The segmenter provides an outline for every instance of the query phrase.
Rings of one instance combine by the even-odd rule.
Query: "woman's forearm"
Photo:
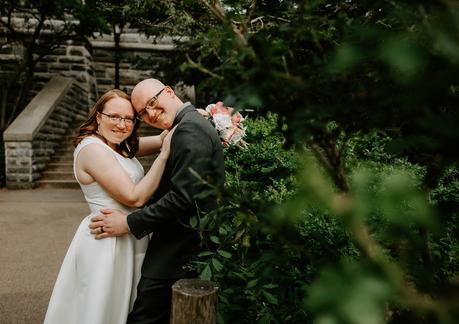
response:
[[[163,139],[164,136],[162,134],[158,135],[141,137],[139,139],[139,148],[136,155],[138,157],[148,155],[159,152],[160,149],[162,145]]]
[[[132,207],[141,207],[147,202],[157,189],[158,187],[164,171],[168,156],[166,154],[160,153],[154,161],[152,165],[148,171],[145,175],[134,187],[130,195],[129,203],[128,205]]]

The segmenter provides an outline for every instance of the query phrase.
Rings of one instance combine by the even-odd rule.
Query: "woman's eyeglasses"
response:
[[[132,126],[136,123],[136,119],[129,117],[121,117],[117,115],[109,114],[101,112],[99,113],[101,114],[108,117],[111,122],[118,124],[122,122],[123,121],[126,126]]]

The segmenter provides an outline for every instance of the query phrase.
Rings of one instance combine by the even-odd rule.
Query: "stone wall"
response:
[[[115,47],[113,35],[99,35],[84,42],[69,41],[38,62],[34,71],[34,84],[30,95],[30,99],[40,91],[44,84],[50,80],[55,74],[73,78],[88,94],[88,102],[92,103],[96,101],[99,96],[115,86]],[[172,39],[166,37],[156,41],[138,33],[134,30],[129,29],[121,35],[119,50],[120,66],[120,89],[130,94],[134,85],[143,79],[153,77],[165,80],[167,72],[159,70],[159,63],[170,58],[173,53],[175,46]],[[0,80],[9,78],[14,71],[21,57],[22,49],[5,47],[0,50]],[[186,89],[179,89],[179,95],[185,100],[190,100],[194,103],[194,90]]]
[[[70,77],[86,92],[88,97],[85,102],[94,103],[98,96],[97,84],[92,57],[88,49],[89,44],[69,40],[65,45],[61,46],[48,55],[42,58],[37,64],[34,71],[33,87],[28,95],[30,101],[54,75],[58,75]],[[22,49],[17,47],[4,47],[0,53],[0,80],[5,80],[11,77],[20,61]],[[85,107],[86,112],[90,107]]]
[[[161,70],[160,63],[171,58],[174,54],[175,46],[172,38],[166,37],[155,40],[139,33],[132,29],[127,29],[120,35],[120,43],[118,54],[120,62],[119,67],[120,85],[120,89],[130,94],[134,86],[140,81],[147,78],[157,78],[163,80],[167,80],[167,71]],[[115,47],[113,35],[99,35],[98,37],[90,40],[97,84],[99,93],[103,93],[115,87]],[[190,89],[182,89],[178,87],[179,95],[185,100],[190,100],[194,103],[194,90],[190,92]]]
[[[120,62],[119,67],[120,85],[120,89],[130,94],[134,86],[140,81],[147,78],[157,78],[163,80],[167,80],[167,71],[163,71],[160,66],[160,63],[170,59],[174,53],[176,47],[171,37],[164,37],[160,39],[153,39],[139,33],[134,29],[126,28],[120,36],[120,42],[118,54]],[[115,87],[115,47],[113,35],[100,35],[89,40],[96,77],[96,81],[99,95]],[[180,84],[174,86],[177,93],[183,100],[195,102],[195,95],[193,87],[186,87]]]
[[[18,56],[15,52],[14,54],[14,49],[11,47],[4,47],[0,48],[0,80],[5,80],[9,78],[16,69],[18,61]],[[0,42],[4,40],[0,39]]]
[[[36,66],[34,74],[34,87],[32,91],[32,96],[39,92],[44,84],[50,80],[54,75],[59,75],[71,78],[84,90],[87,96],[84,101],[85,105],[83,109],[87,112],[89,108],[88,103],[92,103],[96,101],[99,95],[92,56],[88,49],[88,44],[79,44],[73,41],[69,41],[66,45],[59,48],[51,54],[44,57]]]

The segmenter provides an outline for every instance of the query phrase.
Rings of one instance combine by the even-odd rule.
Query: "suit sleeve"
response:
[[[136,238],[140,238],[169,223],[174,222],[185,215],[193,214],[197,207],[195,202],[194,197],[200,191],[199,180],[191,173],[190,168],[194,170],[199,174],[205,174],[207,170],[208,162],[212,155],[212,146],[211,141],[207,134],[196,125],[189,123],[183,123],[178,126],[174,133],[171,143],[171,156],[172,170],[171,189],[155,203],[145,207],[128,215],[127,221],[131,232]]]

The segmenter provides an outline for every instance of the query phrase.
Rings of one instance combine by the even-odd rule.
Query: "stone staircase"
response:
[[[54,156],[48,164],[44,171],[42,172],[41,177],[38,181],[38,186],[41,188],[79,188],[79,185],[76,180],[73,173],[73,154],[74,148],[72,142],[76,135],[80,125],[85,120],[85,116],[77,116],[77,117],[65,137],[61,144],[56,150]],[[159,131],[143,123],[137,132],[141,136],[157,135]],[[139,158],[139,161],[146,171],[150,167],[156,155],[152,155]]]

